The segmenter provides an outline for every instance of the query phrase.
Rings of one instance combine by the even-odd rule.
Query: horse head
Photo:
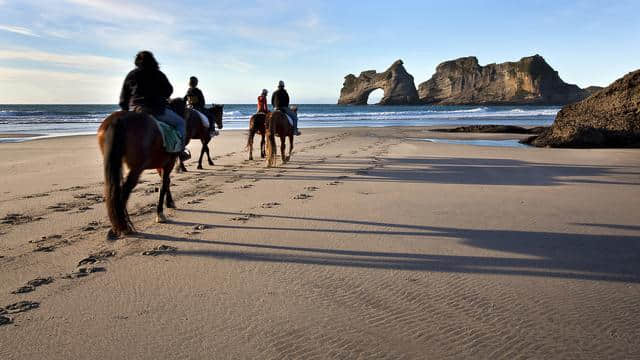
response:
[[[211,108],[205,108],[207,117],[208,117],[214,121],[219,129],[223,129],[223,111],[224,105],[218,104],[213,104]]]

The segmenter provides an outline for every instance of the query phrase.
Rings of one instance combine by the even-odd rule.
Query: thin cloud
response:
[[[23,60],[43,63],[47,65],[57,65],[76,69],[89,70],[103,70],[126,69],[130,63],[120,59],[108,57],[84,54],[61,54],[41,51],[28,49],[10,49],[8,50],[0,50],[0,59],[7,60]]]
[[[4,25],[0,25],[0,30],[1,30],[18,34],[26,36],[36,37],[40,37],[40,36],[29,29],[24,27],[16,26]]]
[[[160,12],[153,8],[129,2],[110,0],[65,0],[66,2],[92,9],[99,12],[100,17],[105,18],[107,16],[113,18],[144,20],[152,21],[167,24],[173,24],[175,21],[174,17],[169,14]]]

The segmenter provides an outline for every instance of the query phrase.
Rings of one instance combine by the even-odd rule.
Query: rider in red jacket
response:
[[[267,100],[267,95],[268,91],[265,89],[263,89],[261,95],[256,99],[258,100],[257,105],[257,112],[268,113],[269,113],[269,110]]]

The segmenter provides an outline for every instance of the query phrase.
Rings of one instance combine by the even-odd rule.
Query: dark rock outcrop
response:
[[[547,130],[547,127],[542,127],[524,128],[519,126],[509,125],[469,125],[471,126],[466,126],[451,128],[433,129],[429,131],[455,133],[497,133],[520,134],[540,134]]]
[[[445,105],[464,104],[527,104],[550,105],[563,105],[581,100],[588,96],[589,92],[582,89],[577,86],[563,82],[556,71],[539,55],[525,57],[517,62],[509,62],[480,66],[476,57],[466,57],[444,62],[437,66],[436,73],[427,81],[419,85],[419,97],[425,103]]]
[[[538,146],[567,147],[613,147],[640,146],[640,70],[636,70],[617,80],[605,89],[601,90],[583,101],[563,107],[557,116],[551,128],[539,136],[531,138],[526,142]]]
[[[380,102],[383,105],[402,105],[419,104],[419,100],[418,93],[415,86],[413,76],[408,73],[404,67],[402,60],[397,60],[384,72],[378,73],[374,70],[366,71],[362,72],[358,77],[352,74],[346,76],[341,92],[338,104],[366,105],[370,93],[377,89],[383,89],[384,95]]]

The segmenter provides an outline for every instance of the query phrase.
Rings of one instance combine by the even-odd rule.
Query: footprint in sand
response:
[[[20,301],[15,303],[8,305],[5,307],[5,311],[9,314],[13,314],[27,311],[38,308],[41,304],[39,302],[27,301]]]
[[[39,194],[34,194],[28,195],[23,197],[23,199],[28,199],[37,198],[46,197],[50,195],[47,193],[37,193]]]
[[[313,186],[307,186],[309,187],[305,187],[305,190],[312,192],[316,191],[320,188]]]
[[[29,243],[33,243],[35,244],[43,242],[48,240],[52,240],[61,239],[62,237],[63,236],[58,234],[55,234],[51,235],[47,235],[43,236],[39,239],[35,240],[30,240]]]
[[[91,254],[87,257],[79,261],[78,266],[79,267],[85,265],[93,264],[97,262],[106,260],[108,258],[112,257],[116,255],[116,252],[112,250],[103,250],[96,253],[92,254]]]
[[[264,203],[260,206],[263,208],[273,208],[281,205],[280,203],[276,202],[267,202],[269,203]]]
[[[43,246],[38,246],[32,251],[35,252],[52,252],[54,251],[56,247],[52,245],[41,245]]]
[[[22,294],[31,292],[36,290],[36,288],[40,286],[49,284],[53,282],[55,280],[51,277],[48,277],[44,278],[38,278],[28,281],[26,285],[18,288],[10,293],[15,294]]]
[[[44,218],[42,217],[34,217],[27,215],[19,213],[10,213],[5,216],[5,217],[0,219],[0,224],[18,225],[23,224],[29,223],[35,221],[41,220]]]
[[[241,222],[246,222],[253,218],[257,218],[261,217],[261,215],[250,213],[244,215],[233,217],[229,220]]]
[[[341,182],[339,181],[333,181],[326,184],[328,185],[335,186],[341,184]]]
[[[160,245],[154,248],[143,252],[142,255],[149,256],[154,256],[170,254],[177,252],[177,248],[169,245]]]
[[[13,319],[7,316],[1,315],[0,316],[0,326],[5,325],[7,325],[13,323]]]
[[[303,200],[311,198],[312,196],[308,194],[302,193],[293,197],[293,199],[298,200]]]
[[[78,268],[76,271],[63,276],[63,278],[68,279],[76,279],[80,278],[85,277],[93,273],[102,272],[106,272],[106,268],[102,267],[81,267],[83,268]]]
[[[253,185],[251,184],[244,184],[246,185],[242,185],[237,188],[238,189],[248,189],[253,187]]]
[[[58,203],[54,205],[52,205],[47,207],[47,209],[52,210],[55,212],[65,212],[71,210],[72,208],[70,204],[62,203]]]

